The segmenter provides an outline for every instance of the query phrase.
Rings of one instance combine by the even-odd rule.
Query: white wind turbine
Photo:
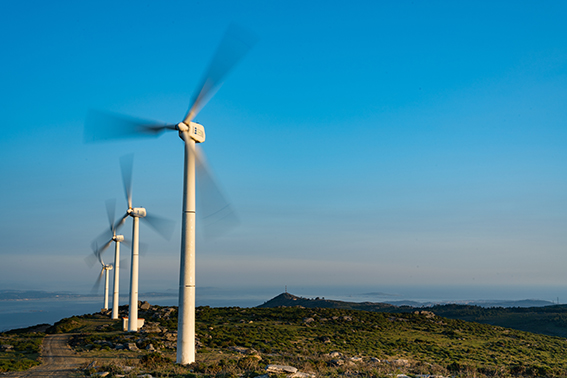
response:
[[[147,215],[146,209],[142,207],[132,207],[132,177],[133,155],[128,155],[120,158],[124,188],[128,207],[125,214],[116,224],[116,230],[123,224],[128,217],[132,217],[133,222],[131,266],[130,285],[129,312],[128,331],[138,331],[138,292],[139,270],[139,218],[145,219],[149,225],[165,238],[169,239],[173,230],[173,222],[165,219]]]
[[[93,292],[98,291],[98,288],[103,275],[105,275],[104,302],[104,306],[103,309],[106,310],[108,309],[108,302],[109,280],[109,271],[113,269],[113,266],[110,264],[105,264],[100,253],[95,250],[94,252],[98,259],[101,265],[101,270],[96,282],[93,288]]]
[[[124,236],[116,234],[117,230],[117,227],[114,222],[115,214],[115,200],[106,200],[106,206],[110,229],[102,233],[93,244],[93,246],[99,245],[99,242],[103,243],[102,247],[99,249],[94,246],[95,255],[102,257],[102,254],[113,241],[115,244],[114,267],[113,298],[112,319],[118,319],[119,305],[119,281],[120,259],[120,243],[125,241]]]
[[[195,144],[205,142],[205,131],[203,126],[192,121],[205,104],[220,86],[225,76],[249,50],[255,42],[255,36],[231,26],[225,34],[193,99],[185,118],[177,124],[167,124],[122,117],[96,112],[90,112],[85,125],[85,141],[91,141],[140,136],[157,136],[166,130],[176,130],[185,145],[184,162],[182,225],[180,271],[178,322],[177,364],[189,364],[195,361],[195,212],[196,208],[195,193],[195,184],[196,162],[199,163]],[[222,218],[232,214],[227,204],[214,213],[216,217]],[[206,173],[204,165],[202,171]],[[201,195],[208,193],[202,191]]]

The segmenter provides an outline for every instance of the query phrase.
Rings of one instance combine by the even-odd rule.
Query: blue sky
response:
[[[118,158],[134,152],[133,204],[178,222],[171,241],[163,241],[149,228],[141,226],[141,238],[148,250],[141,260],[140,292],[175,289],[178,284],[183,144],[174,132],[158,138],[84,144],[83,127],[88,109],[97,109],[168,122],[179,122],[226,28],[233,22],[255,33],[259,40],[196,119],[206,127],[207,139],[203,146],[216,176],[240,217],[240,226],[218,240],[197,239],[197,286],[227,287],[282,286],[361,286],[377,288],[389,285],[498,286],[567,286],[567,167],[567,33],[564,22],[567,5],[560,1],[440,2],[398,1],[172,2],[24,2],[4,3],[0,15],[3,61],[0,77],[2,133],[0,140],[0,254],[0,286],[4,288],[89,291],[98,273],[83,262],[92,241],[106,226],[105,200],[117,198],[117,215],[125,210]],[[121,231],[129,238],[130,220]]]

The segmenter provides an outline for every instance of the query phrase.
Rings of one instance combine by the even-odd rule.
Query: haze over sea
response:
[[[426,304],[439,303],[466,303],[472,301],[495,300],[512,300],[535,299],[563,303],[562,298],[566,298],[567,286],[527,286],[523,287],[465,286],[383,286],[377,287],[359,286],[341,287],[289,286],[286,290],[292,294],[310,298],[321,297],[352,302],[380,302],[395,303],[401,301],[414,301]],[[86,296],[75,298],[59,298],[19,300],[0,300],[0,331],[26,327],[43,323],[51,324],[65,317],[97,312],[102,308],[103,296]],[[266,287],[244,288],[205,287],[197,289],[196,305],[216,307],[255,307],[286,291],[285,287],[264,286]],[[168,306],[178,306],[177,291],[172,289],[156,294],[140,294],[139,299],[155,305]],[[120,305],[128,304],[128,295],[121,295]]]

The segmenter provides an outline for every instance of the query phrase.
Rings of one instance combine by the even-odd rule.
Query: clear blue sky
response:
[[[55,2],[23,1],[4,3],[0,15],[2,66],[0,73],[0,175],[0,288],[88,291],[98,272],[84,263],[91,242],[106,226],[105,200],[117,198],[117,213],[125,210],[119,165],[120,156],[135,152],[133,204],[178,222],[172,239],[166,243],[147,226],[140,229],[148,251],[141,259],[140,292],[178,288],[183,143],[174,132],[156,139],[84,144],[83,127],[87,111],[92,108],[174,123],[182,120],[194,91],[227,26],[233,22],[254,32],[259,40],[196,119],[206,127],[207,140],[203,145],[216,175],[239,216],[241,225],[224,237],[211,241],[197,239],[197,285],[221,287],[271,285],[335,286],[434,285],[542,285],[567,286],[567,3],[560,1],[387,1],[189,1],[149,2],[63,1]],[[121,230],[129,238],[131,221]]]

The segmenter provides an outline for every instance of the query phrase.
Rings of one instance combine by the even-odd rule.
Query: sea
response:
[[[548,301],[552,304],[560,303],[560,297],[567,298],[567,287],[549,286],[500,287],[490,286],[481,287],[447,286],[389,286],[373,287],[365,286],[353,287],[309,286],[234,288],[208,287],[196,288],[196,306],[225,307],[256,307],[285,292],[305,298],[320,298],[353,302],[382,302],[396,304],[406,304],[410,303],[428,305],[447,303],[475,304],[475,301],[505,300],[510,301],[531,299]],[[46,323],[51,324],[68,317],[99,312],[103,306],[103,296],[82,295],[77,297],[68,297],[10,300],[0,300],[0,332]],[[153,305],[168,306],[178,306],[178,298],[176,289],[158,293],[139,293],[139,300],[148,302]],[[120,296],[120,305],[128,304],[128,295]]]

